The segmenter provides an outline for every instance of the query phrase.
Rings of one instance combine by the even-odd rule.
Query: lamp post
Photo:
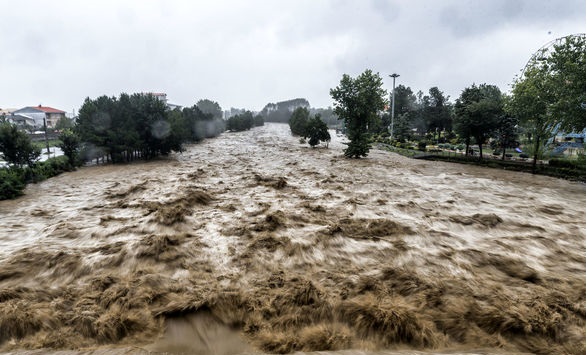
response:
[[[388,75],[393,78],[393,82],[392,99],[392,103],[391,122],[391,130],[390,134],[392,139],[393,139],[393,128],[394,124],[395,108],[395,79],[401,75],[395,73],[391,75]]]

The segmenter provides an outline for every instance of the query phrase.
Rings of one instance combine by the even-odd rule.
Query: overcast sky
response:
[[[266,103],[301,97],[308,99],[312,107],[332,106],[329,89],[337,86],[344,73],[355,76],[367,69],[380,73],[388,90],[392,89],[391,73],[401,74],[396,83],[426,92],[435,85],[454,101],[464,88],[474,83],[495,84],[505,91],[533,53],[549,41],[570,34],[585,32],[585,0],[304,0],[124,1],[0,0],[0,108],[14,108],[42,104],[70,112],[79,109],[85,97],[94,98],[101,95],[117,96],[122,92],[166,92],[171,103],[190,106],[204,97],[216,101],[225,109],[232,107],[261,110]]]

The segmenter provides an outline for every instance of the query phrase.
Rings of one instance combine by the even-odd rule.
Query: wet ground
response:
[[[86,167],[26,188],[26,195],[14,201],[0,201],[0,351],[39,354],[52,350],[58,353],[177,353],[196,354],[279,353],[333,351],[339,354],[501,353],[585,354],[585,185],[541,176],[452,164],[414,160],[374,149],[366,160],[343,159],[341,137],[335,137],[329,148],[313,149],[290,136],[287,125],[270,124],[246,132],[228,134],[188,147],[186,152],[165,160],[127,165]]]

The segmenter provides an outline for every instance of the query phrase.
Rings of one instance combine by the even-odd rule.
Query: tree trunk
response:
[[[482,143],[477,144],[479,145],[479,150],[480,150],[479,154],[480,153],[479,157],[479,161],[483,160],[482,159]]]
[[[532,172],[535,173],[536,173],[537,162],[537,158],[539,147],[540,139],[538,134],[536,137],[536,139],[534,149],[534,155],[532,168]]]
[[[470,138],[467,138],[465,144],[466,142],[466,151],[465,156],[467,157],[469,154]]]
[[[506,145],[507,145],[504,141],[502,145],[503,150],[502,155],[502,159],[500,160],[504,161],[505,159],[506,149]]]

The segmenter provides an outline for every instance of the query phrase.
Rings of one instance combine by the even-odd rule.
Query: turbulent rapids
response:
[[[0,202],[0,351],[32,354],[57,353],[151,353],[221,354],[331,351],[338,354],[519,353],[585,354],[585,184],[527,174],[434,162],[418,161],[374,149],[367,159],[353,160],[342,158],[343,144],[337,136],[328,149],[312,149],[291,136],[287,125],[269,124],[247,132],[231,133],[187,147],[187,151],[164,160],[126,165],[86,167],[28,187],[24,198]]]

